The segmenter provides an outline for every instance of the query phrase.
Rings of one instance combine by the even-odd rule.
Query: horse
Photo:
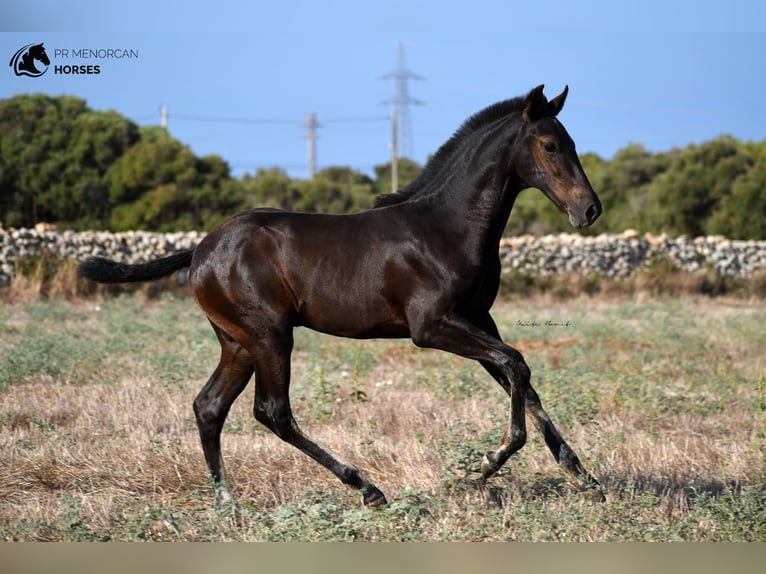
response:
[[[310,439],[298,426],[291,410],[289,392],[293,329],[300,326],[331,335],[352,338],[409,338],[418,347],[438,349],[477,361],[510,397],[510,419],[497,448],[484,455],[480,466],[483,480],[494,474],[527,441],[526,414],[530,416],[559,465],[584,490],[601,493],[600,486],[555,427],[530,382],[531,372],[520,352],[502,340],[490,312],[498,292],[500,275],[499,243],[517,195],[525,188],[536,187],[579,228],[592,225],[602,212],[601,204],[580,164],[573,141],[557,118],[566,100],[568,89],[549,101],[540,85],[523,96],[499,102],[471,116],[436,153],[412,183],[393,193],[379,196],[371,209],[350,214],[303,213],[259,208],[238,213],[205,236],[194,248],[145,263],[128,265],[102,258],[91,258],[79,264],[80,275],[100,283],[138,282],[156,279],[187,267],[191,293],[209,321],[221,347],[219,364],[192,403],[202,447],[213,484],[216,506],[236,502],[221,454],[220,434],[231,405],[255,376],[254,418],[332,473],[345,485],[361,491],[364,506],[386,505],[386,496],[355,466],[342,461]]]
[[[44,47],[43,42],[39,44],[29,44],[18,50],[14,55],[9,63],[14,69],[14,73],[18,76],[22,76],[39,77],[47,70],[50,60]],[[36,60],[41,62],[47,67],[43,70],[38,70],[35,65]]]

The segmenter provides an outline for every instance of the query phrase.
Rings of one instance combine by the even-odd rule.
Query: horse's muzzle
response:
[[[576,228],[583,228],[592,225],[601,214],[602,212],[602,208],[600,202],[597,200],[585,207],[585,209],[569,209],[568,214],[571,225]]]

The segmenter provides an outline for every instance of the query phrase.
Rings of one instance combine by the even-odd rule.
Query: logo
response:
[[[9,63],[13,70],[16,76],[40,77],[47,71],[50,64],[50,60],[45,50],[43,43],[37,44],[30,44],[23,47],[14,54]],[[40,62],[44,67],[42,70],[38,69],[36,62]]]
[[[139,50],[134,48],[114,47],[107,48],[95,47],[71,47],[55,46],[50,49],[52,58],[49,57],[43,42],[36,44],[28,44],[16,51],[10,60],[9,65],[16,76],[39,77],[49,72],[57,76],[61,75],[68,76],[72,75],[87,76],[100,75],[106,68],[110,68],[120,61],[135,60],[139,59]]]

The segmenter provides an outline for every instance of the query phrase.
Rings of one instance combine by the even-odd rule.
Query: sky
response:
[[[408,106],[410,137],[399,143],[421,165],[472,114],[497,101],[521,95],[542,83],[550,99],[568,85],[571,91],[560,117],[581,153],[594,152],[607,160],[628,144],[639,143],[651,151],[665,151],[729,134],[743,140],[766,140],[766,4],[760,0],[695,1],[647,0],[628,2],[473,0],[469,2],[402,0],[302,1],[200,2],[134,0],[130,2],[37,0],[0,6],[0,99],[28,93],[78,96],[94,110],[114,110],[141,125],[160,125],[162,107],[167,105],[169,133],[200,155],[218,154],[228,162],[235,178],[261,167],[281,166],[293,177],[308,177],[307,114],[314,113],[319,124],[316,145],[317,169],[342,164],[372,175],[374,166],[390,161],[390,104],[383,103],[395,97],[395,82],[381,77],[397,70],[399,45],[403,46],[407,69],[423,78],[408,82],[409,96],[421,104]],[[17,49],[43,42],[51,62],[41,77],[16,76],[9,64]],[[137,58],[74,57],[75,50],[131,50]],[[99,66],[99,74],[56,74],[56,66]]]

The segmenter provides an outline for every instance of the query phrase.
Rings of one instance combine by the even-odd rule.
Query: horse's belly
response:
[[[315,296],[310,300],[304,301],[298,310],[302,325],[321,332],[333,335],[352,338],[407,338],[411,335],[406,320],[395,313],[382,301],[376,302],[365,301],[358,297],[353,302],[334,297],[322,296]]]

